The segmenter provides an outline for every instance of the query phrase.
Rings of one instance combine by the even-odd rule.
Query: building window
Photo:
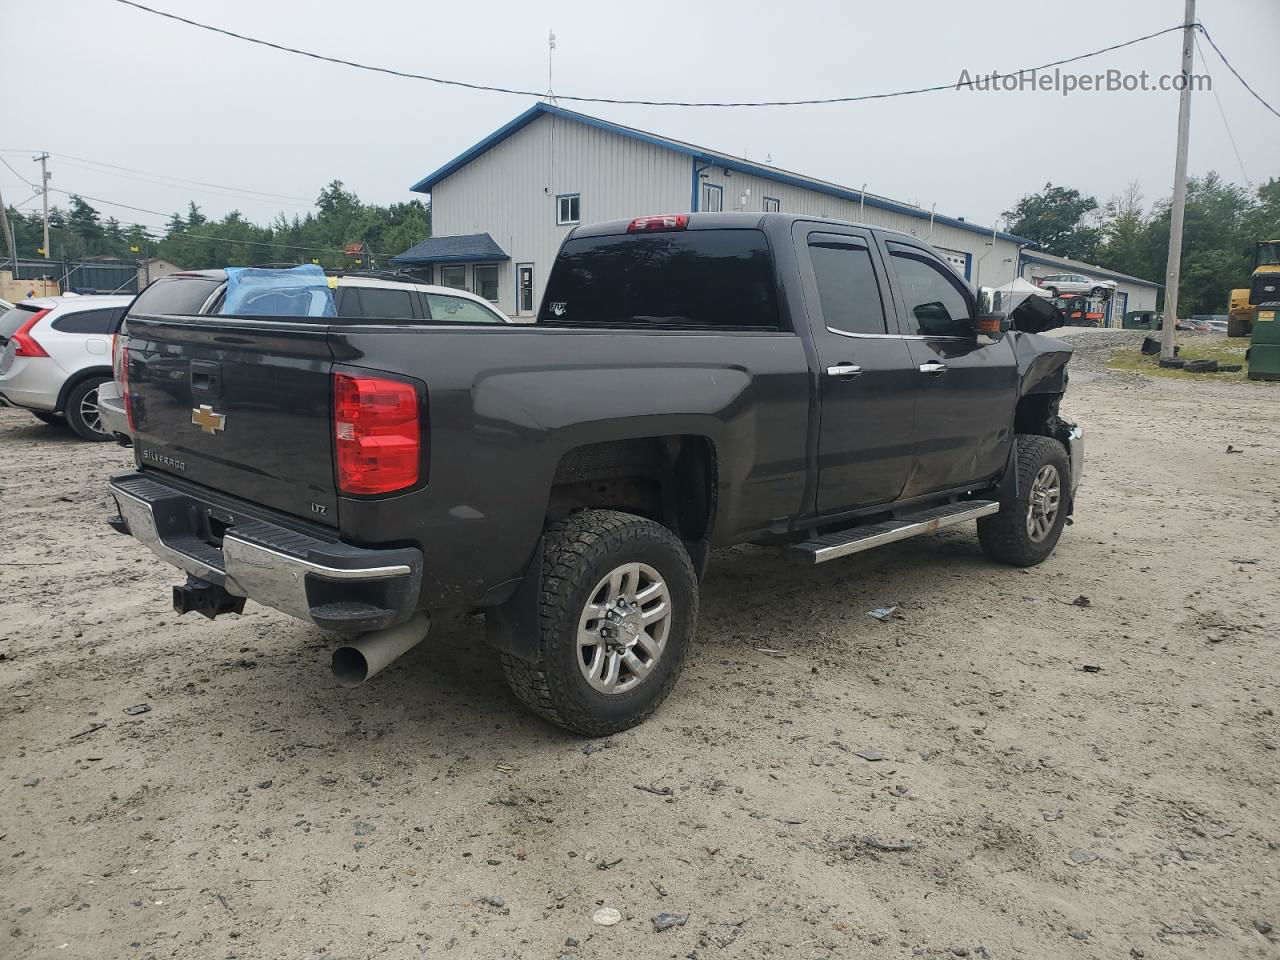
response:
[[[713,184],[704,183],[702,193],[702,205],[701,209],[705,212],[721,212],[723,209],[723,190],[721,186]]]
[[[778,212],[780,209],[780,204],[778,198],[768,197],[767,196],[763,198],[763,208],[764,212]]]
[[[465,289],[466,285],[465,280],[465,266],[461,265],[449,265],[440,267],[440,285],[457,289]]]
[[[580,194],[575,194],[557,195],[557,225],[576,224],[580,222]]]
[[[498,266],[491,264],[486,265],[477,265],[473,267],[473,293],[491,302],[497,302],[499,298]]]

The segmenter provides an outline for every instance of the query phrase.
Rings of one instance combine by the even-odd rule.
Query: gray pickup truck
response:
[[[1049,325],[1038,302],[1007,317],[981,313],[975,294],[927,244],[893,231],[786,214],[678,214],[578,227],[563,242],[535,325],[495,325],[435,316],[425,307],[410,319],[131,315],[120,375],[139,469],[110,481],[118,513],[110,522],[189,575],[174,591],[174,609],[217,617],[254,600],[349,637],[332,661],[341,682],[360,682],[423,638],[434,615],[480,611],[514,694],[542,716],[580,734],[606,735],[639,722],[661,703],[677,680],[696,626],[699,582],[713,548],[747,542],[779,545],[797,562],[814,564],[974,519],[984,553],[998,562],[1031,566],[1050,556],[1071,513],[1083,458],[1080,429],[1059,416],[1071,347],[1037,332]]]

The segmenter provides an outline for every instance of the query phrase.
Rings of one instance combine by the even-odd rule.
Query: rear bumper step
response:
[[[788,547],[788,552],[794,558],[804,563],[818,564],[894,542],[937,531],[944,528],[997,513],[1001,507],[997,501],[974,501],[959,502],[931,508],[890,520],[829,534]]]
[[[222,600],[223,593],[232,598],[247,598],[333,631],[360,632],[385,628],[407,620],[415,610],[420,588],[423,564],[421,551],[411,548],[382,550],[366,549],[302,533],[251,507],[240,509],[223,497],[206,499],[184,486],[137,472],[113,478],[109,485],[120,514],[107,522],[117,531],[129,534],[197,582],[175,588],[175,607],[179,612],[196,611],[208,616],[234,611],[235,603]],[[220,546],[208,534],[214,525],[221,530]]]

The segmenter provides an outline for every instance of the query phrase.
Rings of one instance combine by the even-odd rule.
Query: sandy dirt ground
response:
[[[170,611],[172,570],[106,526],[105,477],[131,467],[131,454],[0,409],[0,957],[9,958],[782,958],[857,957],[1280,958],[1280,867],[1280,688],[1276,675],[1280,578],[1280,386],[1181,383],[1105,371],[1105,356],[1126,334],[1082,333],[1065,412],[1087,426],[1089,459],[1075,522],[1048,563],[1026,572],[985,563],[970,527],[808,570],[786,565],[774,549],[737,548],[718,554],[706,584],[699,635],[676,693],[646,725],[602,742],[573,738],[529,716],[509,696],[475,619],[449,625],[364,688],[341,690],[328,675],[329,636],[260,606],[213,623]],[[592,922],[601,905],[621,912],[615,927]],[[652,919],[665,911],[688,919],[659,932]],[[866,612],[889,604],[900,612],[884,623]]]

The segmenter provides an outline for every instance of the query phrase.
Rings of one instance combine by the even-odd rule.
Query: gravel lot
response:
[[[583,742],[529,717],[508,694],[476,620],[451,623],[366,687],[345,691],[328,676],[328,636],[259,606],[215,623],[173,615],[167,595],[177,576],[134,542],[108,530],[104,478],[133,464],[128,450],[83,443],[18,411],[0,409],[0,914],[0,957],[134,957],[824,958],[829,957],[1219,958],[1280,956],[1280,859],[1277,615],[1280,609],[1280,386],[1193,383],[1106,372],[1105,356],[1132,335],[1082,331],[1066,412],[1086,425],[1089,459],[1075,523],[1050,562],[1026,572],[984,563],[971,527],[897,545],[809,571],[784,564],[775,550],[742,547],[720,553],[706,583],[699,635],[677,692],[648,724],[606,741]],[[602,904],[623,915],[612,928],[592,923]],[[687,923],[656,931],[659,912],[687,915]],[[886,604],[900,609],[887,623],[866,616]]]

